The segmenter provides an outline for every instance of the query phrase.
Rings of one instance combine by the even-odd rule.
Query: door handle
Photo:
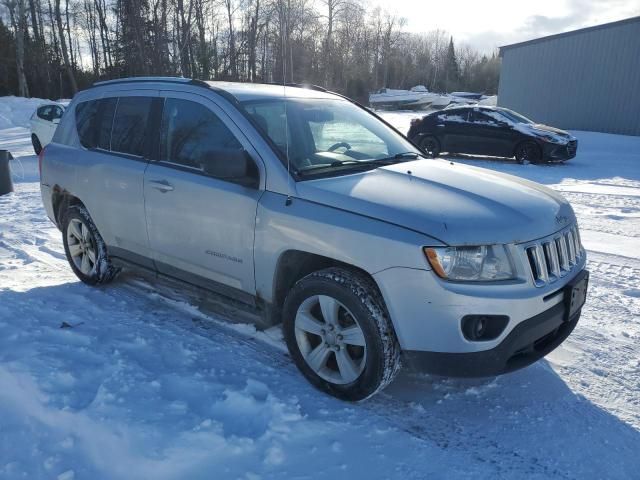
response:
[[[438,124],[435,126],[440,127],[445,127],[445,125],[443,124]]]
[[[148,182],[151,184],[151,187],[161,192],[161,193],[165,193],[174,190],[174,187],[166,180],[152,180]]]

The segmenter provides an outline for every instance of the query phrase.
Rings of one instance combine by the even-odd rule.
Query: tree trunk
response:
[[[69,12],[69,4],[70,0],[65,0],[65,11],[66,25],[67,35],[71,65],[74,70],[76,69],[77,65],[74,53],[73,43],[71,35],[71,26]]]
[[[249,29],[247,42],[248,56],[248,74],[250,82],[255,82],[257,75],[257,51],[258,29],[258,24],[260,8],[260,0],[255,0],[253,15],[250,16],[249,21]]]
[[[29,97],[29,90],[24,69],[24,40],[26,27],[25,4],[25,0],[16,0],[18,1],[7,4],[9,11],[11,23],[15,31],[16,45],[16,62],[19,96],[25,97]]]
[[[109,31],[106,23],[105,14],[105,5],[102,4],[102,0],[94,0],[94,3],[98,17],[99,31],[103,52],[103,56],[106,69],[111,69],[112,65],[111,50],[109,38]]]
[[[36,5],[34,0],[29,0],[30,13],[33,32],[34,34],[34,38],[40,46],[44,45],[44,39],[42,35],[41,36],[41,31],[38,19]]]
[[[334,22],[334,14],[335,0],[327,0],[328,13],[328,17],[327,33],[325,41],[324,75],[324,86],[328,88],[331,87],[331,71],[333,66],[332,61],[333,26]]]
[[[60,0],[55,0],[55,17],[58,30],[58,34],[64,65],[70,85],[72,94],[77,93],[77,85],[70,62],[69,56],[66,44],[64,28],[63,27],[60,6]]]
[[[228,23],[229,31],[229,64],[231,76],[233,80],[237,80],[238,74],[236,52],[236,47],[235,32],[233,22],[232,0],[225,0],[225,4],[227,12]]]
[[[190,51],[189,45],[191,16],[193,6],[193,2],[190,2],[190,8],[188,16],[188,21],[185,17],[184,4],[184,0],[177,0],[177,20],[176,18],[178,50],[181,72],[182,76],[187,77],[191,77],[190,61],[189,57]]]

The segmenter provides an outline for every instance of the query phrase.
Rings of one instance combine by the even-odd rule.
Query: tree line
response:
[[[292,82],[317,84],[366,102],[369,92],[385,87],[401,89],[421,84],[436,92],[466,90],[496,93],[499,73],[499,60],[496,54],[483,55],[468,46],[456,47],[453,38],[440,30],[419,34],[404,32],[405,19],[368,5],[367,0],[0,0],[0,95],[10,94],[48,98],[67,98],[96,80],[145,75],[175,75],[194,78],[254,82]]]

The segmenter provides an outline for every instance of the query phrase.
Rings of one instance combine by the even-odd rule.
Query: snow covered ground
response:
[[[578,327],[564,345],[542,361],[522,371],[492,379],[458,380],[405,372],[384,393],[362,404],[346,404],[318,393],[301,377],[289,360],[276,331],[257,334],[251,327],[228,324],[219,316],[199,310],[185,295],[129,275],[102,289],[81,285],[65,262],[60,234],[45,216],[40,200],[36,159],[32,154],[28,131],[9,118],[0,132],[0,148],[7,148],[21,161],[15,162],[16,192],[0,198],[0,479],[151,479],[456,478],[637,478],[640,467],[640,159],[640,138],[574,131],[580,142],[577,158],[561,166],[537,166],[459,156],[451,159],[522,176],[559,189],[572,203],[578,215],[592,273],[590,295]],[[414,113],[390,112],[382,115],[405,132]]]

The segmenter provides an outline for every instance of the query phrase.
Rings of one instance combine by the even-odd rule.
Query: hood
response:
[[[520,243],[549,235],[575,221],[575,216],[569,203],[557,193],[543,186],[517,177],[443,160],[419,160],[392,165],[356,174],[299,182],[296,186],[301,198],[399,225],[432,237],[448,245],[464,245]]]
[[[557,128],[542,124],[533,124],[532,126],[537,130],[553,133],[566,136],[571,136],[568,132]]]
[[[525,133],[541,136],[539,135],[550,135],[556,138],[563,140],[574,140],[575,138],[568,132],[557,128],[542,124],[518,124],[517,128]]]

